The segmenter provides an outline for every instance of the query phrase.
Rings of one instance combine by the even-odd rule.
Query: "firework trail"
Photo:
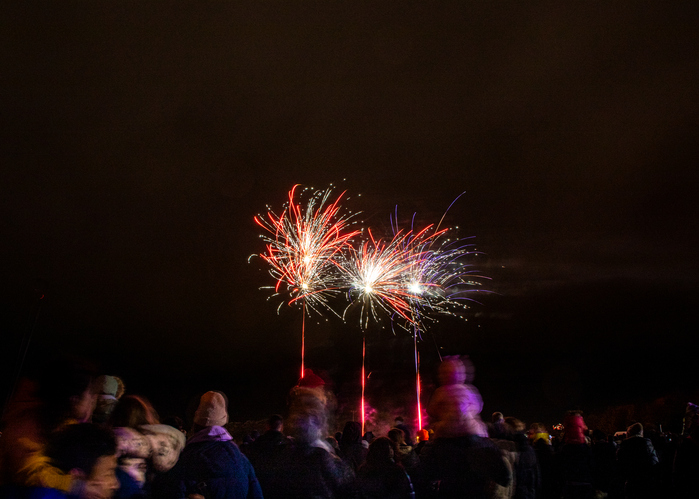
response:
[[[452,240],[449,236],[450,229],[439,229],[446,215],[446,211],[436,228],[432,224],[416,234],[411,229],[410,236],[405,239],[403,249],[408,266],[403,274],[403,285],[408,294],[407,301],[410,306],[410,320],[402,324],[403,328],[411,332],[414,342],[414,356],[416,381],[416,411],[418,415],[418,425],[422,428],[420,365],[418,347],[418,339],[426,329],[426,320],[437,320],[433,315],[447,314],[462,317],[459,312],[468,308],[468,301],[474,301],[466,295],[479,289],[481,284],[475,279],[484,278],[463,261],[463,257],[477,253],[465,240]],[[397,213],[392,225],[395,233],[398,232]]]
[[[300,301],[303,307],[304,324],[302,328],[302,357],[301,378],[304,374],[305,336],[305,315],[308,308],[320,314],[320,309],[335,311],[328,305],[328,298],[334,293],[339,293],[336,268],[338,258],[350,244],[350,239],[360,233],[350,229],[352,215],[341,215],[339,202],[346,192],[341,193],[333,203],[329,201],[332,191],[332,187],[325,190],[315,191],[308,200],[305,207],[295,200],[297,185],[289,191],[288,201],[282,213],[278,215],[269,209],[266,215],[254,217],[255,222],[268,232],[260,236],[266,241],[266,252],[258,255],[270,265],[270,273],[276,280],[274,296],[284,294],[288,296],[290,305]]]

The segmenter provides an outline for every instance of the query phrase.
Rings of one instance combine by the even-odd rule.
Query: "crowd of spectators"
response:
[[[587,428],[581,412],[567,412],[561,433],[555,436],[541,422],[527,426],[517,418],[494,412],[487,423],[481,419],[482,399],[471,382],[473,366],[459,358],[446,358],[439,368],[439,386],[428,405],[429,428],[412,428],[399,417],[386,435],[362,434],[362,424],[348,420],[342,431],[330,436],[328,425],[333,396],[317,376],[304,378],[289,393],[286,416],[272,415],[263,434],[252,433],[237,444],[229,430],[228,399],[224,393],[212,390],[202,395],[190,426],[178,417],[162,421],[147,399],[127,392],[119,377],[97,376],[81,363],[54,365],[48,376],[23,379],[3,416],[0,440],[0,497],[15,499],[136,499],[339,498],[416,498],[593,499],[699,498],[699,409],[688,403],[682,435],[674,438],[655,432],[645,433],[641,422],[630,424],[621,440]]]

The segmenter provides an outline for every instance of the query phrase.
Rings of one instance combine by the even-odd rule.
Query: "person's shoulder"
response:
[[[10,485],[6,486],[0,487],[0,499],[70,499],[70,497],[64,492],[57,489],[42,487],[22,487]]]

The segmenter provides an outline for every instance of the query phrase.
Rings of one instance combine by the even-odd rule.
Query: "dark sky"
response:
[[[246,259],[263,249],[253,217],[269,204],[280,208],[293,183],[322,187],[338,183],[352,198],[345,204],[378,230],[386,230],[393,209],[427,224],[436,221],[455,197],[466,192],[448,214],[447,222],[475,240],[483,254],[473,264],[491,278],[488,289],[497,292],[472,309],[469,321],[442,321],[431,330],[444,353],[471,354],[486,407],[532,420],[550,418],[575,405],[591,411],[608,404],[649,400],[674,392],[699,393],[694,370],[698,327],[699,35],[697,2],[648,3],[472,2],[157,2],[102,0],[34,5],[30,2],[2,5],[0,19],[0,268],[4,378],[8,380],[20,341],[37,309],[30,293],[39,278],[46,293],[34,332],[34,348],[75,350],[125,378],[127,386],[150,397],[164,411],[179,411],[194,392],[217,386],[230,392],[233,418],[258,417],[283,409],[285,391],[295,382],[299,359],[300,311],[285,308],[280,315],[260,287],[271,282],[262,263]],[[328,374],[346,399],[361,358],[361,332],[332,318],[314,318],[310,326],[308,364]],[[396,384],[411,363],[409,339],[370,331],[374,360]],[[436,363],[434,343],[421,345],[427,378]]]

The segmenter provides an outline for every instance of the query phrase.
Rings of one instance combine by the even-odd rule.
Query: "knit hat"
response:
[[[228,422],[227,403],[225,396],[221,392],[209,391],[202,396],[198,407],[194,416],[194,423],[203,427],[216,426],[223,426]]]
[[[323,387],[325,384],[324,380],[319,376],[314,373],[311,369],[306,369],[303,377],[298,380],[297,386],[302,387],[312,388],[316,388]]]
[[[124,392],[124,385],[122,380],[118,377],[106,375],[103,375],[97,378],[96,383],[97,390],[100,395],[108,395],[117,399],[121,398]]]

